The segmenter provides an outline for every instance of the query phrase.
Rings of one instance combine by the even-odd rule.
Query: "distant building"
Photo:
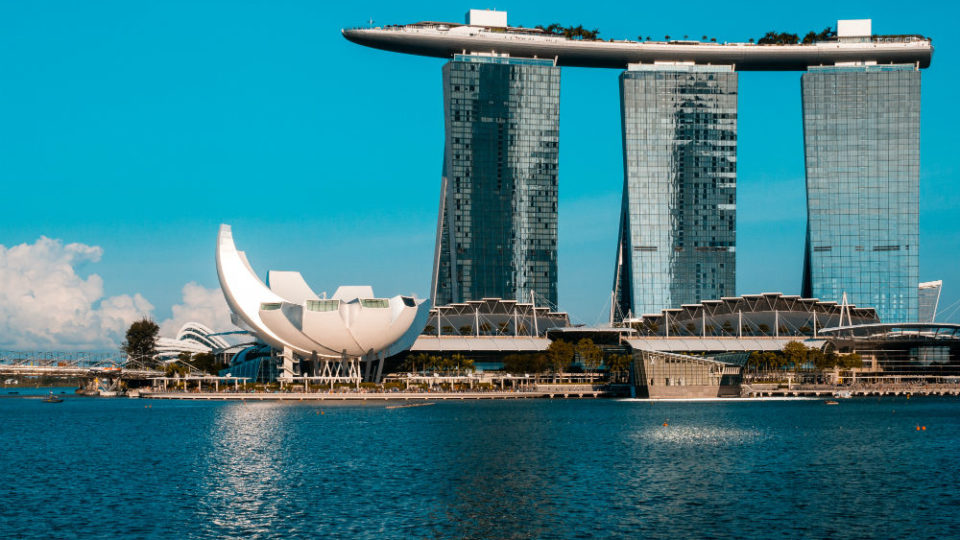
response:
[[[924,322],[931,323],[935,321],[936,314],[938,307],[942,284],[942,280],[933,281],[920,283],[918,287],[918,299],[919,313],[918,322]]]
[[[185,353],[190,355],[204,353],[219,354],[233,347],[220,335],[201,323],[188,322],[181,327],[175,338],[161,337],[156,340],[157,360],[164,361],[175,360]]]
[[[560,71],[552,59],[509,58],[487,55],[456,55],[443,69],[445,128],[445,146],[433,283],[435,306],[494,297],[530,302],[532,293],[538,303],[557,304],[557,223]]]
[[[489,337],[498,336],[521,337],[544,337],[550,329],[568,327],[570,323],[568,314],[564,312],[556,312],[546,306],[539,306],[529,303],[497,298],[484,298],[484,299],[433,307],[421,336],[450,337]]]
[[[737,75],[732,66],[661,65],[632,65],[620,75],[624,162],[624,185],[614,285],[616,305],[615,319],[626,318],[704,299],[735,295],[737,104]]]
[[[637,397],[657,399],[688,399],[728,397],[740,397],[742,367],[748,357],[748,353],[732,354],[719,354],[711,356],[696,356],[656,351],[637,351],[633,356],[631,377],[634,391]]]
[[[843,306],[837,303],[779,293],[763,293],[721,298],[717,300],[705,300],[695,304],[685,304],[678,308],[669,308],[654,314],[647,314],[624,322],[636,329],[641,337],[683,337],[698,338],[737,337],[792,338],[817,336],[819,329],[850,324],[864,324],[880,322],[873,307]]]
[[[847,326],[825,329],[822,336],[829,340],[826,348],[841,353],[858,353],[864,362],[855,377],[891,381],[903,376],[924,377],[931,382],[944,382],[937,377],[949,377],[952,382],[960,381],[960,324],[940,323],[882,323]]]

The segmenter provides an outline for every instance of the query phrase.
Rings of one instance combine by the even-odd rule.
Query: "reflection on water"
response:
[[[231,403],[230,406],[218,408],[205,436],[209,450],[198,457],[203,489],[197,516],[199,525],[213,536],[220,534],[231,536],[269,533],[276,522],[284,518],[282,507],[285,498],[284,471],[291,465],[286,462],[285,436],[288,432],[286,406],[272,403]]]
[[[237,538],[344,537],[359,538],[434,537],[499,538],[781,536],[801,537],[952,536],[960,522],[954,510],[960,502],[954,479],[960,477],[960,400],[916,399],[850,400],[831,408],[819,402],[652,403],[596,400],[439,403],[433,406],[389,410],[380,405],[151,402],[144,400],[71,399],[52,407],[33,399],[0,400],[0,466],[8,478],[0,495],[0,530],[8,537]]]
[[[754,444],[763,440],[764,435],[760,430],[752,429],[741,429],[725,427],[696,425],[684,425],[670,424],[668,419],[660,426],[639,428],[632,436],[643,441],[663,443],[674,445],[691,445],[720,447],[724,446]]]

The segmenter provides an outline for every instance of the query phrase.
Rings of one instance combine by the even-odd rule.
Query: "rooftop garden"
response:
[[[599,29],[588,30],[581,25],[564,27],[559,24],[555,23],[547,26],[537,25],[534,28],[548,34],[564,37],[568,39],[593,40],[598,40]]]

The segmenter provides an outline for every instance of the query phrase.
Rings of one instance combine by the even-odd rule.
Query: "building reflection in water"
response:
[[[283,504],[287,489],[283,482],[285,471],[290,465],[285,458],[289,455],[284,426],[288,417],[284,405],[272,403],[228,403],[219,409],[209,429],[207,441],[209,451],[197,457],[202,475],[201,490],[205,492],[198,509],[199,527],[209,527],[219,535],[255,535],[269,533],[285,515]]]

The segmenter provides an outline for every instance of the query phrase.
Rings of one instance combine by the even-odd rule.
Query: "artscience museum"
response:
[[[257,276],[243,251],[237,250],[230,225],[221,225],[217,242],[216,259],[219,282],[235,322],[256,337],[258,343],[237,357],[228,370],[238,377],[256,372],[254,379],[275,378],[281,381],[341,382],[380,381],[385,358],[409,349],[425,327],[431,306],[429,301],[410,296],[377,297],[371,286],[339,286],[331,297],[315,293],[297,271],[268,271],[266,284]],[[270,377],[259,376],[264,359],[272,362]]]

